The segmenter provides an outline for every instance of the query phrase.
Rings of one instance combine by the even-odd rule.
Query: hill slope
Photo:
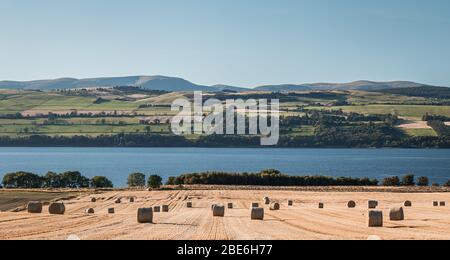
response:
[[[387,89],[377,90],[377,92],[379,92],[391,94],[396,94],[405,96],[420,97],[431,98],[435,98],[450,99],[450,88],[446,87],[421,86],[421,87],[400,88],[392,89]]]
[[[19,89],[42,90],[67,89],[80,88],[103,87],[126,86],[138,86],[152,90],[179,91],[217,91],[213,88],[194,84],[183,79],[179,78],[160,76],[131,76],[129,77],[121,77],[99,78],[82,79],[66,78],[51,80],[43,80],[23,82],[5,81],[0,82],[0,88],[7,89]]]
[[[22,82],[12,81],[0,81],[0,89],[48,90],[101,87],[128,86],[136,86],[151,90],[160,90],[176,92],[191,91],[208,91],[212,92],[225,91],[234,91],[238,92],[251,91],[264,91],[279,92],[300,91],[323,90],[355,90],[372,91],[388,89],[425,87],[426,85],[418,83],[406,81],[381,82],[365,81],[358,81],[347,83],[322,83],[271,85],[259,86],[252,89],[233,86],[223,85],[205,86],[196,84],[181,78],[161,76],[131,76],[127,77],[116,77],[94,78],[85,79],[65,78],[50,80],[42,80]]]

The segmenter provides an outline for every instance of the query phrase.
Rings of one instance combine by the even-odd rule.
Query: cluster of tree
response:
[[[17,112],[19,113],[9,114],[0,114],[0,119],[20,119],[31,118],[29,117],[24,117],[21,113]]]
[[[395,141],[405,138],[405,134],[400,130],[387,124],[377,124],[370,122],[372,123],[359,125],[348,127],[319,125],[316,129],[314,139],[315,137],[315,142],[321,146],[353,147],[383,147],[390,146]]]
[[[392,125],[397,124],[399,120],[398,115],[392,114],[377,114],[367,115],[356,113],[348,113],[347,116],[347,120],[351,122],[384,122],[390,125]]]
[[[423,116],[422,121],[430,122],[431,121],[435,121],[450,122],[450,117],[439,115],[431,115],[427,113]]]
[[[425,186],[429,186],[429,178],[424,176],[418,178],[417,183],[416,184],[415,177],[415,176],[411,174],[407,175],[406,175],[401,178],[397,176],[389,177],[384,178],[382,184],[384,186],[419,186],[423,187]],[[446,184],[450,184],[450,180],[449,182]]]
[[[162,184],[162,179],[160,176],[156,175],[150,175],[147,181],[146,180],[146,175],[142,173],[133,173],[129,175],[127,179],[127,183],[128,187],[145,187],[146,185],[151,188],[159,188]]]
[[[47,114],[25,115],[25,116],[20,113],[8,114],[0,114],[0,119],[43,119],[53,120],[61,118],[61,119],[82,118],[97,118],[108,117],[121,118],[130,117],[130,115],[117,112],[119,111],[108,112],[90,113],[92,112],[86,113],[80,113],[74,110],[69,113],[61,114],[51,113]],[[131,116],[146,116],[143,114],[136,114],[136,113]],[[94,101],[97,102],[103,102],[101,101]]]
[[[117,87],[113,87],[113,90],[119,91],[126,95],[139,94],[143,94],[159,96],[161,95],[171,93],[168,91],[158,90],[154,90],[146,89],[142,87],[136,86],[115,86]],[[107,91],[109,90],[105,89],[103,89]]]
[[[339,109],[340,110],[306,110],[304,116],[289,116],[280,118],[280,125],[283,129],[287,129],[299,126],[309,125],[316,126],[322,125],[323,126],[348,126],[361,125],[365,123],[375,122],[384,123],[393,126],[397,123],[399,119],[397,115],[390,114],[382,115],[365,115],[357,113],[346,113]]]
[[[88,136],[55,136],[35,135],[13,138],[4,136],[0,137],[0,146],[9,147],[18,147],[22,146],[35,147],[110,147],[184,147],[193,146],[193,142],[181,136],[149,134],[128,134],[106,135],[102,135],[94,137]]]
[[[137,133],[110,135],[102,135],[94,137],[86,136],[55,136],[35,135],[15,137],[0,136],[0,147],[260,147],[260,136],[238,135],[219,135],[201,136],[197,139],[189,139],[182,136],[152,134],[147,129],[145,133]],[[281,135],[277,147],[294,148],[362,148],[375,147],[379,148],[383,147],[400,148],[450,148],[450,136],[428,137],[407,137],[403,132],[396,128],[383,124],[367,124],[363,125],[348,127],[343,126],[337,127],[328,127],[320,126],[316,128],[314,136],[297,136]]]
[[[141,109],[146,108],[171,108],[171,105],[169,104],[142,104],[137,107]]]
[[[442,137],[450,137],[450,127],[446,125],[443,121],[430,121],[429,120],[428,125],[433,128],[438,135]]]
[[[67,172],[61,173],[48,172],[46,175],[42,176],[33,173],[25,172],[21,172],[9,173],[4,176],[2,183],[4,188],[22,188],[26,189],[37,188],[113,188],[113,183],[109,179],[103,176],[96,176],[90,179],[81,175],[81,173],[77,171],[71,171]]]
[[[449,99],[450,97],[450,88],[444,87],[424,86],[419,87],[401,88],[378,90],[374,92],[379,92],[391,94],[395,94],[407,96],[420,97],[430,98],[443,99]]]
[[[206,185],[242,185],[265,186],[378,186],[378,180],[345,177],[337,178],[322,176],[291,176],[283,174],[277,170],[270,169],[257,173],[236,173],[216,172],[194,173],[182,175],[178,177],[173,177],[169,178],[168,183],[170,185],[193,185],[197,184]]]

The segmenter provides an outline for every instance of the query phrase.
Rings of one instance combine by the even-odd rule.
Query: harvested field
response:
[[[423,121],[416,121],[412,122],[409,122],[398,126],[399,128],[412,129],[433,129],[429,126],[428,126],[427,122]]]
[[[450,239],[450,207],[433,207],[432,201],[449,201],[450,193],[331,192],[265,191],[213,190],[184,190],[182,191],[113,191],[100,194],[106,200],[100,200],[95,204],[90,203],[91,196],[87,194],[65,202],[66,210],[65,215],[48,215],[48,206],[44,206],[43,214],[30,214],[26,212],[0,212],[0,239],[66,239],[72,234],[84,240],[94,239],[107,240],[159,239],[176,240],[212,240],[233,239],[253,240],[316,239],[325,240],[360,239],[365,240],[373,234],[383,239]],[[263,221],[252,221],[250,217],[250,207],[252,202],[257,201],[268,195],[274,200],[283,202],[279,211],[269,211],[267,207]],[[366,206],[369,198],[379,201],[378,209],[384,212],[384,226],[380,228],[367,228],[368,211]],[[158,205],[169,205],[172,210],[168,213],[154,213],[153,220],[154,224],[139,224],[136,220],[136,213],[139,208],[150,208]],[[389,208],[402,206],[407,199],[414,201],[414,207],[405,209],[405,221],[389,221]],[[227,204],[230,200],[234,202],[234,209],[226,210],[224,218],[214,218],[211,213],[211,203]],[[136,196],[136,202],[115,204],[116,198]],[[198,198],[193,208],[186,208],[186,198]],[[349,200],[354,200],[358,206],[351,210],[346,207]],[[287,207],[286,197],[297,202],[293,207]],[[84,214],[87,207],[93,207],[96,213],[89,215]],[[327,205],[325,209],[316,208],[320,201]],[[115,207],[115,214],[107,214],[110,207]]]
[[[18,207],[27,205],[28,202],[33,201],[49,202],[56,199],[68,199],[81,193],[77,192],[45,192],[23,191],[9,191],[0,191],[0,211],[8,211]]]

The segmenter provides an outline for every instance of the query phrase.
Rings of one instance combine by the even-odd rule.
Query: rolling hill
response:
[[[266,85],[253,88],[246,88],[234,86],[222,85],[207,86],[195,84],[182,78],[161,76],[130,76],[128,77],[115,77],[93,78],[85,79],[65,78],[50,80],[41,80],[21,82],[15,81],[0,81],[0,89],[11,89],[40,90],[45,91],[59,89],[71,89],[101,87],[128,86],[136,86],[151,90],[161,90],[174,92],[193,91],[207,91],[211,92],[226,91],[234,91],[238,92],[251,91],[287,92],[294,91],[329,90],[356,90],[371,91],[391,89],[398,89],[424,87],[428,87],[427,85],[408,81],[379,82],[367,81],[358,81],[347,83],[320,83],[302,84]]]
[[[38,90],[72,89],[77,88],[107,87],[122,86],[137,86],[152,90],[161,90],[177,92],[178,91],[216,91],[214,88],[205,86],[197,85],[183,79],[179,78],[160,76],[132,76],[128,77],[121,77],[99,78],[82,79],[66,78],[51,80],[43,80],[23,82],[5,81],[0,81],[0,89],[15,89]]]
[[[392,94],[396,94],[405,96],[420,97],[431,98],[450,99],[450,88],[446,87],[445,87],[420,86],[422,87],[406,88],[401,88],[387,89],[377,90],[377,92]]]

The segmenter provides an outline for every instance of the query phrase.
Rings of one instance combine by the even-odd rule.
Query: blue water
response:
[[[314,175],[367,177],[381,179],[387,176],[398,175],[413,173],[418,176],[428,176],[432,182],[446,183],[450,178],[450,150],[379,149],[263,149],[179,148],[34,148],[0,148],[0,179],[6,173],[22,170],[40,174],[44,174],[48,171],[62,172],[69,170],[77,170],[87,177],[99,175],[109,177],[117,188],[125,186],[127,175],[132,172],[142,172],[148,174],[158,174],[165,179],[170,176],[176,176],[184,173],[217,170],[231,172],[257,172],[263,169],[270,168],[278,169],[285,173],[295,175]]]

